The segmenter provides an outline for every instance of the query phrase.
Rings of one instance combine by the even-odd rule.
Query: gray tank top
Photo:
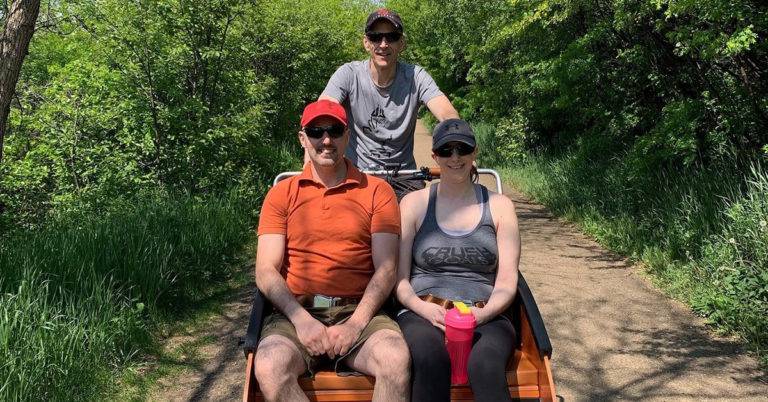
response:
[[[490,210],[488,190],[483,185],[475,184],[476,196],[482,208],[482,215],[479,223],[471,232],[460,235],[452,235],[445,232],[438,226],[436,218],[436,201],[438,184],[431,186],[428,207],[425,218],[414,239],[411,278],[411,285],[418,296],[429,294],[446,299],[466,301],[471,302],[489,299],[495,282],[498,264],[498,251],[495,228]]]

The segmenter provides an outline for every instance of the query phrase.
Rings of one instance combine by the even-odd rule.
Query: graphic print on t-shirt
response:
[[[435,266],[452,265],[491,265],[495,263],[496,259],[496,255],[484,247],[430,247],[422,252],[422,259],[429,265]]]
[[[368,127],[371,133],[376,132],[379,124],[384,123],[386,119],[385,117],[384,110],[378,104],[373,111],[368,121]]]
[[[381,106],[377,105],[373,111],[368,121],[368,126],[363,128],[364,133],[371,138],[378,138],[378,127],[387,121],[384,110]],[[387,145],[388,141],[391,140],[391,136],[388,138],[379,139],[380,149],[375,149],[370,151],[371,157],[377,160],[382,161],[392,157],[392,152]]]

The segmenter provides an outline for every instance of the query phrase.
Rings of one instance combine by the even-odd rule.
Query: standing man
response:
[[[345,110],[336,102],[320,100],[306,106],[302,118],[299,139],[309,159],[300,175],[281,181],[271,189],[264,200],[259,221],[256,266],[256,282],[259,289],[274,305],[277,311],[265,319],[255,358],[255,374],[263,394],[270,401],[307,401],[297,382],[298,376],[313,369],[322,359],[331,359],[338,371],[340,363],[376,378],[373,400],[378,401],[407,401],[409,389],[410,354],[397,324],[379,310],[394,286],[400,227],[399,212],[394,192],[385,181],[362,173],[343,156],[349,137]]]
[[[359,169],[374,170],[389,168],[416,169],[413,153],[414,137],[418,108],[424,103],[438,121],[460,117],[448,98],[442,93],[430,75],[421,67],[399,61],[399,56],[406,46],[406,39],[403,33],[403,25],[399,15],[387,9],[379,9],[370,14],[367,19],[363,44],[370,56],[369,60],[349,62],[343,65],[333,74],[320,98],[342,103],[347,112],[351,136],[346,155]]]

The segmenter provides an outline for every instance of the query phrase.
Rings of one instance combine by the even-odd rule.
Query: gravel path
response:
[[[553,344],[553,368],[558,397],[565,401],[646,400],[711,400],[768,401],[768,377],[759,370],[756,360],[746,355],[736,341],[712,336],[700,318],[695,317],[685,306],[665,296],[655,289],[636,267],[623,258],[606,251],[569,224],[555,218],[542,206],[532,202],[513,189],[504,189],[516,204],[523,244],[521,268],[537,300]],[[202,347],[182,375],[162,380],[150,398],[154,400],[235,400],[241,397],[244,367],[244,359],[237,344],[247,325],[251,290],[243,289],[240,297],[202,331],[171,338],[169,347],[205,338],[212,340]],[[416,139],[416,154],[418,165],[433,165],[429,151],[432,140],[423,126],[419,124]]]

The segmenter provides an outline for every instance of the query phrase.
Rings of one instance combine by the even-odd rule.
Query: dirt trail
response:
[[[747,356],[736,341],[711,336],[701,320],[690,313],[689,309],[661,294],[640,274],[640,270],[625,259],[606,251],[569,224],[555,218],[543,207],[530,201],[513,189],[505,187],[505,192],[516,204],[523,244],[521,268],[537,300],[553,345],[553,367],[558,396],[565,401],[646,400],[668,401],[673,400],[768,400],[768,381],[753,358]],[[180,376],[163,380],[151,397],[157,400],[235,400],[241,397],[244,363],[238,344],[246,329],[251,291],[247,289],[225,310],[229,313],[214,318],[204,331],[176,338],[170,343],[177,344],[203,338],[215,340],[202,348],[187,370]],[[419,123],[416,138],[416,154],[418,165],[433,165],[429,152],[431,140],[425,128]]]

